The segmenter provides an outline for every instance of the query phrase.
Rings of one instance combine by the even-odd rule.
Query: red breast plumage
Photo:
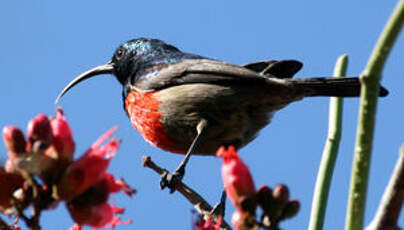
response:
[[[184,151],[176,149],[174,142],[170,140],[166,134],[164,126],[161,121],[163,114],[159,110],[159,106],[161,102],[154,96],[154,92],[149,92],[143,93],[132,90],[126,97],[125,100],[125,109],[130,119],[131,123],[142,136],[145,140],[151,144],[167,151],[178,153],[184,153]]]

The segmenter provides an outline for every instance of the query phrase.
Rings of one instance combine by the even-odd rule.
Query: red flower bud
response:
[[[112,128],[103,135],[91,146],[82,157],[70,164],[63,176],[58,186],[58,194],[60,199],[69,200],[79,195],[95,184],[104,174],[108,166],[111,159],[115,154],[121,141],[113,139],[106,143],[104,146],[100,147],[101,144],[112,135],[116,128]]]
[[[234,206],[238,209],[242,210],[241,203],[241,197],[249,197],[255,194],[254,182],[253,181],[247,165],[242,161],[232,145],[227,150],[222,146],[217,152],[217,156],[223,157],[222,173],[222,177],[224,185],[226,192]]]
[[[42,114],[39,114],[33,119],[28,123],[28,136],[30,140],[31,144],[33,144],[37,141],[40,141],[41,146],[39,147],[42,148],[46,148],[52,143],[53,137],[49,119],[48,119],[46,115]]]
[[[286,205],[284,209],[280,219],[285,219],[290,218],[296,215],[298,212],[300,208],[300,204],[299,201],[295,200],[290,200]]]
[[[23,159],[24,159],[26,152],[26,141],[23,132],[18,128],[14,126],[7,126],[3,128],[3,139],[5,143],[7,148],[9,149],[8,154],[8,158],[5,164],[5,168],[6,172],[11,173],[16,173],[16,172],[21,169],[18,167],[19,162]]]
[[[53,145],[59,157],[66,160],[71,161],[73,157],[74,149],[75,151],[75,146],[72,135],[72,132],[68,124],[61,108],[58,108],[55,117],[51,118],[50,123],[52,131],[53,137]]]
[[[268,212],[270,208],[273,199],[272,197],[272,193],[273,193],[272,189],[267,186],[261,186],[258,190],[256,196],[257,203],[261,206],[264,211],[264,212]]]
[[[275,187],[273,191],[273,195],[274,199],[281,201],[283,203],[287,203],[289,199],[289,190],[287,186],[282,184],[280,184]]]
[[[273,190],[272,195],[272,199],[268,209],[264,210],[268,215],[271,219],[282,220],[282,216],[284,211],[285,206],[288,204],[289,200],[289,190],[287,186],[282,184],[276,186]]]
[[[24,135],[22,131],[18,128],[14,126],[5,126],[3,129],[3,139],[7,148],[8,148],[11,153],[17,154],[24,153],[25,151],[26,143]]]

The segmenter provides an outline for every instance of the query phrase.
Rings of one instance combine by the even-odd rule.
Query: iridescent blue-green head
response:
[[[184,55],[181,51],[175,47],[157,39],[143,38],[138,38],[126,42],[120,45],[116,50],[111,61],[106,64],[95,67],[81,74],[72,80],[61,92],[57,97],[56,102],[74,86],[83,81],[92,77],[104,74],[113,74],[119,82],[123,85],[127,83],[129,79],[136,75],[139,71],[149,66],[162,63],[169,63],[178,61]]]

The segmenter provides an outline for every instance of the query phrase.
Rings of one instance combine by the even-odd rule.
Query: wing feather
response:
[[[146,91],[152,90],[156,90],[182,84],[202,83],[221,84],[241,84],[245,83],[252,84],[264,84],[268,82],[268,75],[263,76],[258,73],[244,67],[218,61],[206,59],[193,59],[191,60],[183,60],[177,63],[163,64],[154,66],[148,70],[139,78],[135,80],[134,86],[138,89]],[[273,82],[277,82],[275,78]],[[271,75],[270,77],[276,78]]]

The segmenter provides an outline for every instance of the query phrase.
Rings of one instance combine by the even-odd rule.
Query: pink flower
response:
[[[131,196],[136,193],[136,190],[130,187],[122,178],[118,180],[116,180],[112,174],[108,173],[104,173],[103,177],[97,183],[97,184],[101,184],[107,189],[109,193],[116,193],[122,191],[126,194],[126,195]]]
[[[97,182],[104,174],[108,166],[111,159],[115,154],[120,144],[120,140],[112,139],[104,145],[100,147],[101,144],[112,135],[116,128],[112,128],[99,138],[86,152],[83,156],[69,165],[58,186],[58,194],[60,199],[69,200],[81,194]]]
[[[37,174],[43,180],[45,184],[51,185],[59,178],[71,161],[74,148],[74,143],[72,137],[71,131],[60,108],[56,112],[56,117],[49,120],[47,116],[43,114],[39,114],[28,123],[27,131],[28,143],[25,140],[23,132],[15,126],[6,126],[3,130],[3,138],[6,145],[9,150],[8,155],[8,159],[6,162],[6,172],[12,172],[25,171],[31,174]],[[25,154],[31,154],[29,161],[22,161],[28,156]]]
[[[65,200],[69,212],[76,223],[70,230],[81,230],[82,225],[89,225],[95,228],[108,227],[112,228],[120,224],[129,224],[132,220],[122,221],[116,214],[123,214],[125,209],[114,206],[108,203],[110,194],[122,191],[130,196],[137,192],[122,179],[116,179],[113,175],[106,172],[110,161],[115,154],[120,144],[120,140],[110,138],[117,128],[112,128],[103,135],[76,161],[72,160],[75,147],[71,130],[60,107],[56,112],[56,116],[49,119],[41,113],[28,123],[28,141],[26,141],[23,132],[14,126],[6,126],[3,130],[3,139],[9,151],[5,167],[0,167],[0,213],[12,207],[11,197],[13,195],[24,204],[24,208],[32,204],[35,200],[31,193],[25,194],[29,189],[32,183],[27,183],[21,175],[25,173],[42,179],[37,181],[39,187],[40,199],[44,198],[44,209],[52,208],[62,200]],[[55,198],[59,198],[56,202],[52,202]]]
[[[113,228],[118,225],[127,224],[131,224],[132,222],[131,220],[121,221],[120,217],[114,216],[116,213],[121,214],[124,210],[124,209],[113,206],[106,202],[97,205],[87,206],[80,205],[76,206],[74,203],[70,203],[67,205],[69,212],[76,223],[75,226],[78,226],[73,229],[80,229],[79,226],[84,225],[89,225],[95,228]]]
[[[253,196],[255,193],[254,183],[253,181],[247,165],[242,161],[235,150],[234,146],[230,146],[227,150],[222,146],[217,152],[217,156],[223,157],[222,173],[222,177],[224,185],[226,192],[234,206],[238,209],[242,210],[241,203],[242,199],[244,198]]]
[[[114,214],[122,214],[125,209],[113,206],[107,203],[110,194],[122,191],[130,196],[136,192],[135,190],[125,183],[124,183],[122,179],[118,180],[115,179],[112,174],[104,173],[102,177],[92,186],[83,193],[77,197],[68,202],[67,207],[73,219],[80,225],[89,225],[95,227],[99,227],[114,226],[119,224],[130,223],[126,221],[122,222],[119,217],[114,216]]]
[[[58,157],[65,159],[68,161],[72,161],[73,155],[75,148],[75,144],[73,140],[72,133],[72,132],[66,120],[66,118],[61,108],[57,108],[56,116],[50,119],[50,123],[53,136],[53,142],[52,144],[56,150],[57,154],[58,152]]]

